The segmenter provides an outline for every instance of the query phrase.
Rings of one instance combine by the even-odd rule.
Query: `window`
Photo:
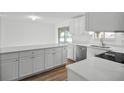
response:
[[[101,39],[99,38],[111,39],[115,38],[115,32],[96,32],[90,31],[89,34],[90,37],[94,39]]]
[[[58,43],[71,43],[72,41],[72,36],[69,30],[69,27],[60,27],[62,28],[58,28]]]
[[[113,32],[105,32],[105,38],[115,38],[115,33]]]

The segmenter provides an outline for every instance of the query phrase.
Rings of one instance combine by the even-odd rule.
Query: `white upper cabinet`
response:
[[[82,17],[75,18],[70,21],[70,31],[72,34],[73,35],[78,35],[84,32],[82,31],[85,31],[85,16],[80,16]]]
[[[85,15],[82,15],[81,17],[77,17],[77,18],[75,18],[70,21],[70,31],[72,35],[72,40],[73,40],[73,43],[80,43],[80,42],[83,42],[84,39],[83,38],[85,38],[87,32],[86,32],[86,25],[85,25]],[[84,37],[82,38],[82,37]]]
[[[122,12],[89,12],[87,13],[86,14],[86,27],[87,31],[124,31],[124,13]]]

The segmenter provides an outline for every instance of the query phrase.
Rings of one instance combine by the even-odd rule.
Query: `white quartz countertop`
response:
[[[111,61],[108,60],[95,57],[92,57],[92,58],[81,61],[67,66],[67,69],[69,69],[80,76],[80,77],[84,78],[88,80],[95,81],[123,81],[124,79],[124,64],[122,64]]]
[[[105,48],[90,46],[93,45],[98,45],[99,47],[99,44],[85,44],[87,43],[82,44],[84,43],[80,44],[74,43],[74,45],[86,46],[87,47],[100,49],[111,51],[115,52],[124,53],[124,47],[122,46],[118,46],[114,45],[116,46],[112,45],[114,46],[110,45],[108,45],[106,46],[111,48]]]
[[[124,47],[111,47],[111,50],[115,52],[124,53]]]
[[[39,49],[45,48],[49,48],[58,47],[67,46],[67,44],[45,44],[43,45],[35,45],[23,46],[9,47],[0,48],[0,53],[4,53],[15,52],[28,50]]]

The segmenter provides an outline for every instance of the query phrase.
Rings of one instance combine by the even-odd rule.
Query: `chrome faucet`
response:
[[[105,45],[103,41],[105,40],[102,38],[100,38],[101,46],[104,47]]]

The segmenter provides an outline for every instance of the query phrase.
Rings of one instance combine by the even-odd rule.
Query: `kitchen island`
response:
[[[67,66],[67,71],[68,81],[123,81],[124,79],[124,64],[117,63],[115,62],[100,58],[94,57],[92,57],[92,58],[84,60],[81,61]]]

